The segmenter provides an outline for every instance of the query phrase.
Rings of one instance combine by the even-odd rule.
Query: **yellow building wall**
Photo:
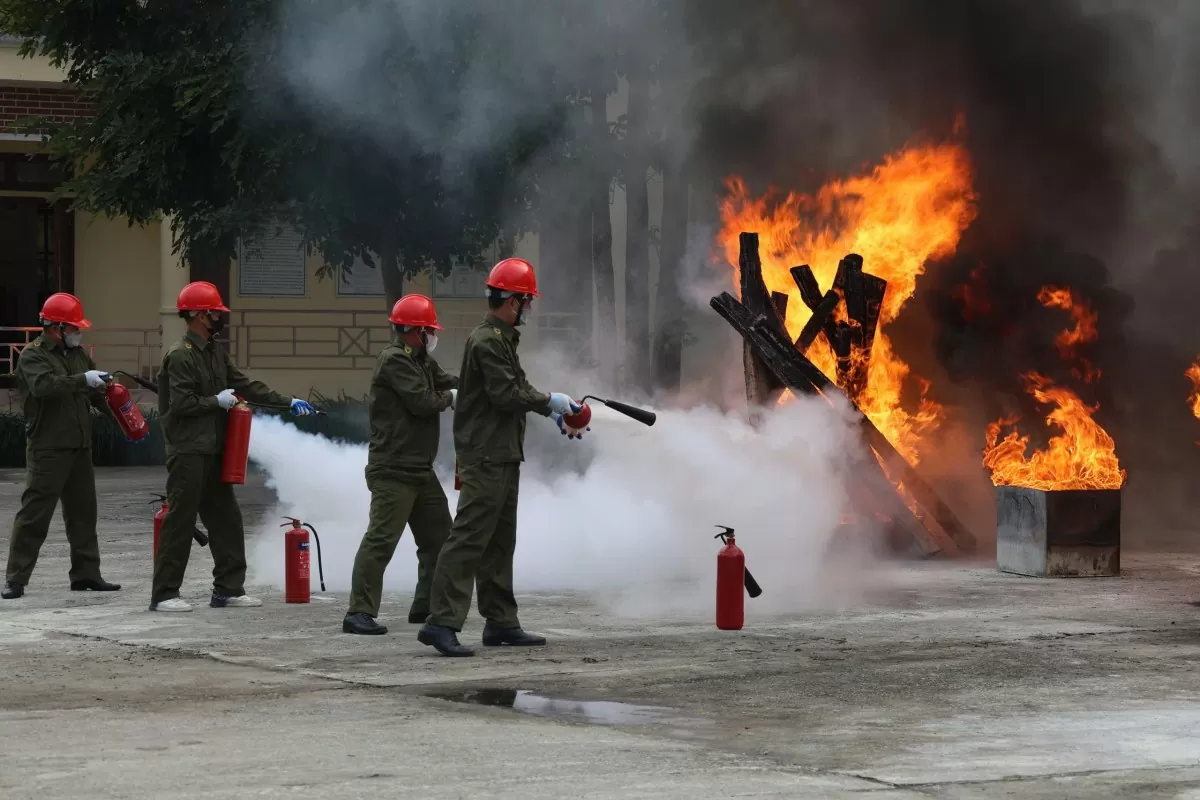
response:
[[[148,378],[147,369],[160,359],[160,344],[158,331],[159,255],[159,225],[129,227],[128,221],[78,212],[76,216],[75,255],[75,290],[93,327],[84,337],[99,367],[109,371],[122,370]]]

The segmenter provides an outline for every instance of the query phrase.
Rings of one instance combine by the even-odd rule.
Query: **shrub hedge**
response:
[[[112,417],[93,411],[93,458],[95,466],[152,466],[165,464],[165,447],[157,407],[139,405],[150,429],[150,435],[140,443],[129,443]],[[332,439],[362,444],[370,440],[366,398],[354,398],[343,394],[337,398],[329,398],[312,392],[312,405],[325,412],[325,416],[294,417],[285,412],[256,410],[256,415],[276,414],[284,421],[306,432],[324,435]],[[24,416],[18,412],[0,412],[0,467],[22,469],[25,465]]]

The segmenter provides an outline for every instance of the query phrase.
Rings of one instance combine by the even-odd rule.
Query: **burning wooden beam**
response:
[[[845,299],[850,331],[849,345],[839,345],[849,351],[845,357],[849,360],[844,372],[840,369],[843,356],[839,350],[839,383],[851,397],[858,398],[866,390],[871,352],[887,284],[885,280],[863,271],[863,260],[860,255],[851,253],[844,257],[839,264],[833,286]]]
[[[903,482],[919,505],[938,521],[940,528],[923,525],[914,513],[898,499],[889,481],[887,492],[875,478],[866,478],[874,495],[890,495],[882,510],[920,542],[927,555],[939,551],[951,555],[974,549],[974,539],[941,501],[931,502],[928,497],[937,496],[853,402],[846,398],[848,404],[857,417],[868,444]],[[762,365],[783,385],[798,393],[820,395],[832,403],[841,392],[817,367],[795,349],[789,339],[780,336],[762,315],[756,317],[730,294],[724,293],[710,301],[710,305],[739,333]],[[886,475],[879,473],[882,480],[887,481]]]
[[[740,238],[739,269],[741,295],[753,313],[769,318],[783,331],[786,311],[786,294],[780,305],[768,291],[762,276],[757,233],[741,233]],[[766,407],[774,403],[783,386],[753,351],[749,344],[745,344],[743,356],[747,397],[751,415],[751,421],[757,423],[760,407]]]
[[[743,338],[747,372],[747,391],[752,406],[761,405],[774,392],[785,387],[801,394],[817,394],[834,403],[836,395],[842,394],[857,417],[867,444],[877,456],[878,471],[868,470],[866,492],[876,500],[872,505],[906,530],[926,554],[941,552],[951,555],[975,550],[976,539],[932,488],[847,395],[803,354],[822,330],[835,353],[858,341],[865,355],[873,342],[886,282],[862,272],[862,258],[852,254],[843,259],[834,288],[822,296],[810,268],[801,265],[790,270],[804,302],[816,313],[794,343],[785,328],[786,310],[775,304],[762,279],[757,234],[741,233],[740,272],[741,302],[726,292],[711,299],[710,304]],[[854,309],[853,323],[839,329],[832,326],[836,299],[845,298],[848,290]],[[865,388],[867,359],[861,357],[861,388]],[[903,484],[908,503],[897,495],[895,484]],[[752,381],[759,393],[751,395]],[[762,386],[771,387],[764,394]]]
[[[831,288],[826,294],[820,303],[813,309],[812,314],[794,343],[797,350],[802,353],[806,353],[817,337],[826,327],[841,299],[837,292]]]

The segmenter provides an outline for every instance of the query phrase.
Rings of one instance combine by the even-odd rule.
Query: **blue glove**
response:
[[[567,435],[569,439],[581,439],[584,430],[590,432],[590,424],[586,429],[582,430],[569,427],[564,423],[564,414],[555,414],[554,419],[560,430],[560,434]]]
[[[295,397],[291,402],[290,406],[290,410],[293,415],[300,416],[314,414],[316,409],[308,402]]]

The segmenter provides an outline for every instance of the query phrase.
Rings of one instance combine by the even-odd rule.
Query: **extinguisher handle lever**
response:
[[[155,493],[153,495],[156,499],[148,502],[147,504],[153,504],[157,502],[165,503],[168,498],[164,495]]]
[[[720,539],[724,542],[729,538],[733,538],[735,535],[734,529],[728,526],[718,525],[714,527],[722,529],[722,532],[717,534],[713,539]]]
[[[285,516],[284,515],[283,519],[288,520],[292,523],[292,527],[301,527],[301,522],[299,519]],[[288,523],[284,523],[278,527],[288,527]]]

